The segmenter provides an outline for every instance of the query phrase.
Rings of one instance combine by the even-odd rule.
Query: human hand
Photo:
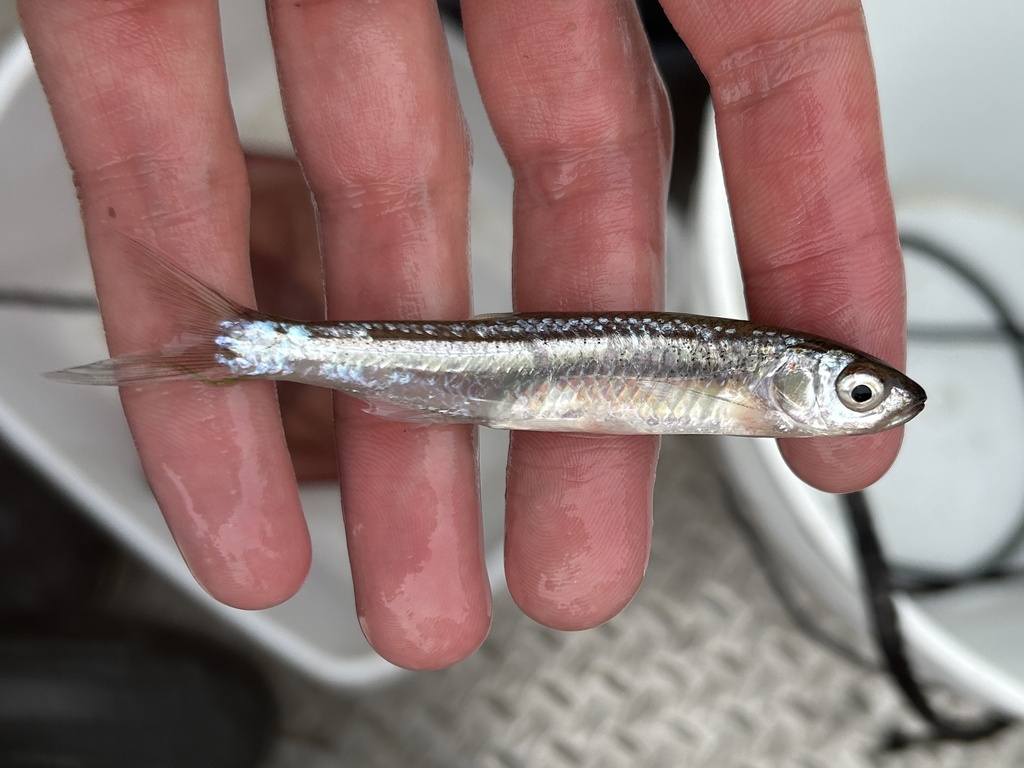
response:
[[[858,3],[811,0],[665,0],[666,9],[712,84],[721,146],[752,317],[839,338],[898,365],[903,361],[904,302],[901,263],[886,178],[871,63]],[[469,154],[436,7],[428,0],[374,4],[272,0],[269,5],[279,73],[294,143],[317,204],[331,318],[453,318],[468,315],[467,219]],[[515,175],[514,301],[518,311],[648,309],[659,306],[670,131],[666,102],[633,4],[610,0],[498,3],[464,0],[466,37],[485,103]],[[111,353],[147,347],[170,327],[170,319],[154,315],[110,255],[106,220],[171,254],[193,273],[244,304],[253,299],[247,252],[249,188],[226,93],[215,2],[23,0],[18,7],[76,179]],[[414,427],[375,419],[341,396],[335,399],[339,470],[360,623],[376,650],[395,663],[414,668],[444,667],[473,651],[487,632],[490,606],[482,555],[472,429],[462,426]],[[122,391],[122,399],[148,478],[190,569],[217,599],[256,609],[284,600],[298,588],[308,568],[309,544],[271,383],[218,387],[180,383]],[[509,588],[523,610],[545,624],[567,629],[591,627],[620,611],[639,585],[648,556],[656,438],[513,433],[508,478],[506,556]],[[876,480],[895,456],[900,436],[892,432],[870,437],[792,441],[782,447],[795,472],[818,487],[845,491]]]

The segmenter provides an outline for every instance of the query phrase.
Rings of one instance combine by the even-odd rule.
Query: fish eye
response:
[[[871,399],[873,393],[870,386],[863,384],[857,384],[850,390],[850,395],[853,400],[858,403],[864,403]]]
[[[853,369],[849,368],[838,377],[836,384],[836,390],[840,400],[846,407],[858,412],[866,412],[872,410],[882,403],[888,394],[889,388],[885,380],[873,372],[864,368]]]

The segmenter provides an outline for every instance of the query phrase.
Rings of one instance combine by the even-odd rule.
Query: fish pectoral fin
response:
[[[701,399],[708,399],[735,407],[751,410],[758,410],[756,406],[749,402],[745,402],[741,397],[724,393],[720,390],[716,392],[709,391],[705,386],[697,384],[689,384],[676,381],[656,380],[658,381],[642,381],[637,383],[637,387],[644,392],[653,400],[666,401],[670,402],[679,398],[679,390],[682,389],[690,396]]]

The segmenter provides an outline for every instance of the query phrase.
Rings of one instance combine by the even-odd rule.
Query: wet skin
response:
[[[905,295],[893,211],[885,174],[874,79],[859,4],[846,0],[665,0],[665,8],[711,83],[721,147],[752,318],[834,338],[903,367]],[[138,296],[132,276],[110,254],[106,222],[178,258],[181,265],[242,304],[253,300],[248,254],[250,180],[229,110],[214,0],[176,2],[22,0],[19,10],[75,176],[112,354],[150,347],[173,323]],[[271,26],[294,144],[317,205],[330,318],[460,318],[470,314],[467,258],[468,148],[434,0],[369,4],[270,0]],[[516,310],[657,310],[661,299],[663,233],[671,132],[665,99],[633,5],[615,0],[497,3],[463,0],[466,37],[485,103],[516,177],[513,293]],[[475,650],[488,630],[490,601],[482,557],[472,429],[462,426],[418,428],[375,420],[340,396],[332,404],[359,618],[374,648],[397,664],[420,669],[449,665]],[[323,431],[284,427],[272,383],[230,387],[179,384],[122,391],[125,410],[150,482],[191,571],[215,597],[233,605],[259,609],[295,592],[308,570],[309,541],[299,506],[287,435],[301,473],[325,473]],[[649,550],[655,437],[580,438],[553,434],[513,434],[508,477],[506,556],[509,588],[521,608],[539,621],[569,630],[594,626],[622,609],[641,581]],[[878,479],[897,454],[899,430],[875,436],[788,442],[781,448],[794,471],[813,486],[849,491]],[[303,225],[286,233],[253,216],[255,251],[272,239],[279,254],[311,239],[308,212]],[[300,405],[285,395],[281,407],[321,426],[326,402]],[[280,259],[274,263],[279,287],[305,283]]]

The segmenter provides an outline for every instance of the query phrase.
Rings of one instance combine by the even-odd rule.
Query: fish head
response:
[[[770,377],[770,392],[775,405],[788,423],[788,434],[795,436],[828,436],[864,434],[878,432],[903,424],[918,414],[924,407],[926,395],[923,388],[903,373],[875,358],[851,349],[812,342],[790,346]]]

